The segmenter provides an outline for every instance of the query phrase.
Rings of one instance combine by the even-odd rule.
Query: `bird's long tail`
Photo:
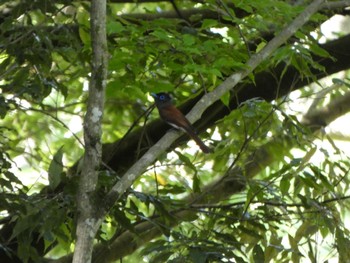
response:
[[[204,143],[195,132],[196,131],[190,130],[187,129],[186,131],[188,134],[196,143],[204,153],[209,153],[213,151],[209,148],[209,147],[204,144]]]

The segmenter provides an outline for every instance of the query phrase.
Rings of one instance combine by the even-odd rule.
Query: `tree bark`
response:
[[[101,126],[103,114],[105,93],[107,74],[107,54],[106,23],[106,1],[100,0],[93,0],[91,3],[91,29],[92,51],[92,65],[91,78],[89,88],[89,96],[86,114],[84,120],[84,130],[85,152],[83,160],[83,167],[80,176],[80,180],[77,199],[77,216],[76,245],[73,258],[73,263],[87,263],[91,262],[94,240],[101,221],[97,216],[96,210],[97,206],[94,196],[98,179],[98,173],[102,157],[102,148],[101,137],[102,131]]]

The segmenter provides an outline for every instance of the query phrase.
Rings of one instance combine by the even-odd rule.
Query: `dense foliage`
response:
[[[92,262],[111,262],[123,258],[123,262],[236,262],[320,262],[336,258],[341,262],[350,261],[349,202],[349,152],[346,147],[349,133],[342,137],[324,128],[348,111],[350,54],[350,36],[341,30],[334,39],[326,39],[319,26],[335,14],[348,15],[345,6],[329,0],[315,16],[236,88],[212,105],[195,125],[201,137],[215,151],[207,156],[200,152],[194,142],[183,136],[146,171],[108,212],[96,237]],[[0,137],[0,262],[71,262],[75,241],[76,205],[75,198],[79,183],[80,159],[84,151],[82,124],[85,112],[91,68],[90,3],[86,1],[1,1],[0,10],[1,49],[0,64]],[[169,129],[154,110],[150,92],[171,92],[182,110],[187,113],[204,93],[212,91],[234,72],[247,68],[246,62],[294,19],[308,5],[280,0],[258,1],[112,1],[108,3],[107,26],[109,69],[103,123],[103,160],[99,174],[98,188],[93,196],[96,203],[103,203],[105,195],[129,167]]]

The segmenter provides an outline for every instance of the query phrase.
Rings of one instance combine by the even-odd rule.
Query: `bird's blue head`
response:
[[[162,103],[167,102],[172,100],[170,95],[167,93],[162,92],[160,93],[151,93],[152,97],[155,99],[156,103]]]

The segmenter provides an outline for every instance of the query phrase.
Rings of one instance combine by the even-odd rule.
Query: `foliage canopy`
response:
[[[326,127],[349,111],[350,34],[344,30],[338,33],[334,39],[327,39],[320,26],[334,15],[349,15],[344,1],[327,1],[311,19],[238,85],[207,109],[195,126],[201,136],[215,152],[204,156],[187,136],[182,136],[173,143],[170,149],[159,157],[107,213],[95,238],[92,262],[113,262],[123,257],[123,262],[223,262],[313,262],[337,259],[341,262],[350,261],[349,202],[349,153],[346,149],[350,135],[341,136]],[[1,192],[0,262],[71,262],[74,249],[77,211],[76,198],[84,148],[82,125],[86,107],[91,70],[90,1],[31,1],[1,1],[0,12],[1,47],[0,64],[1,79],[0,86],[0,172]],[[187,112],[206,94],[213,91],[235,72],[249,68],[245,63],[261,50],[305,9],[307,4],[276,0],[262,1],[112,1],[107,4],[108,75],[103,120],[103,153],[97,188],[91,197],[96,204],[104,206],[106,195],[130,167],[168,131],[169,127],[159,119],[150,97],[149,92],[171,92],[182,112]]]

